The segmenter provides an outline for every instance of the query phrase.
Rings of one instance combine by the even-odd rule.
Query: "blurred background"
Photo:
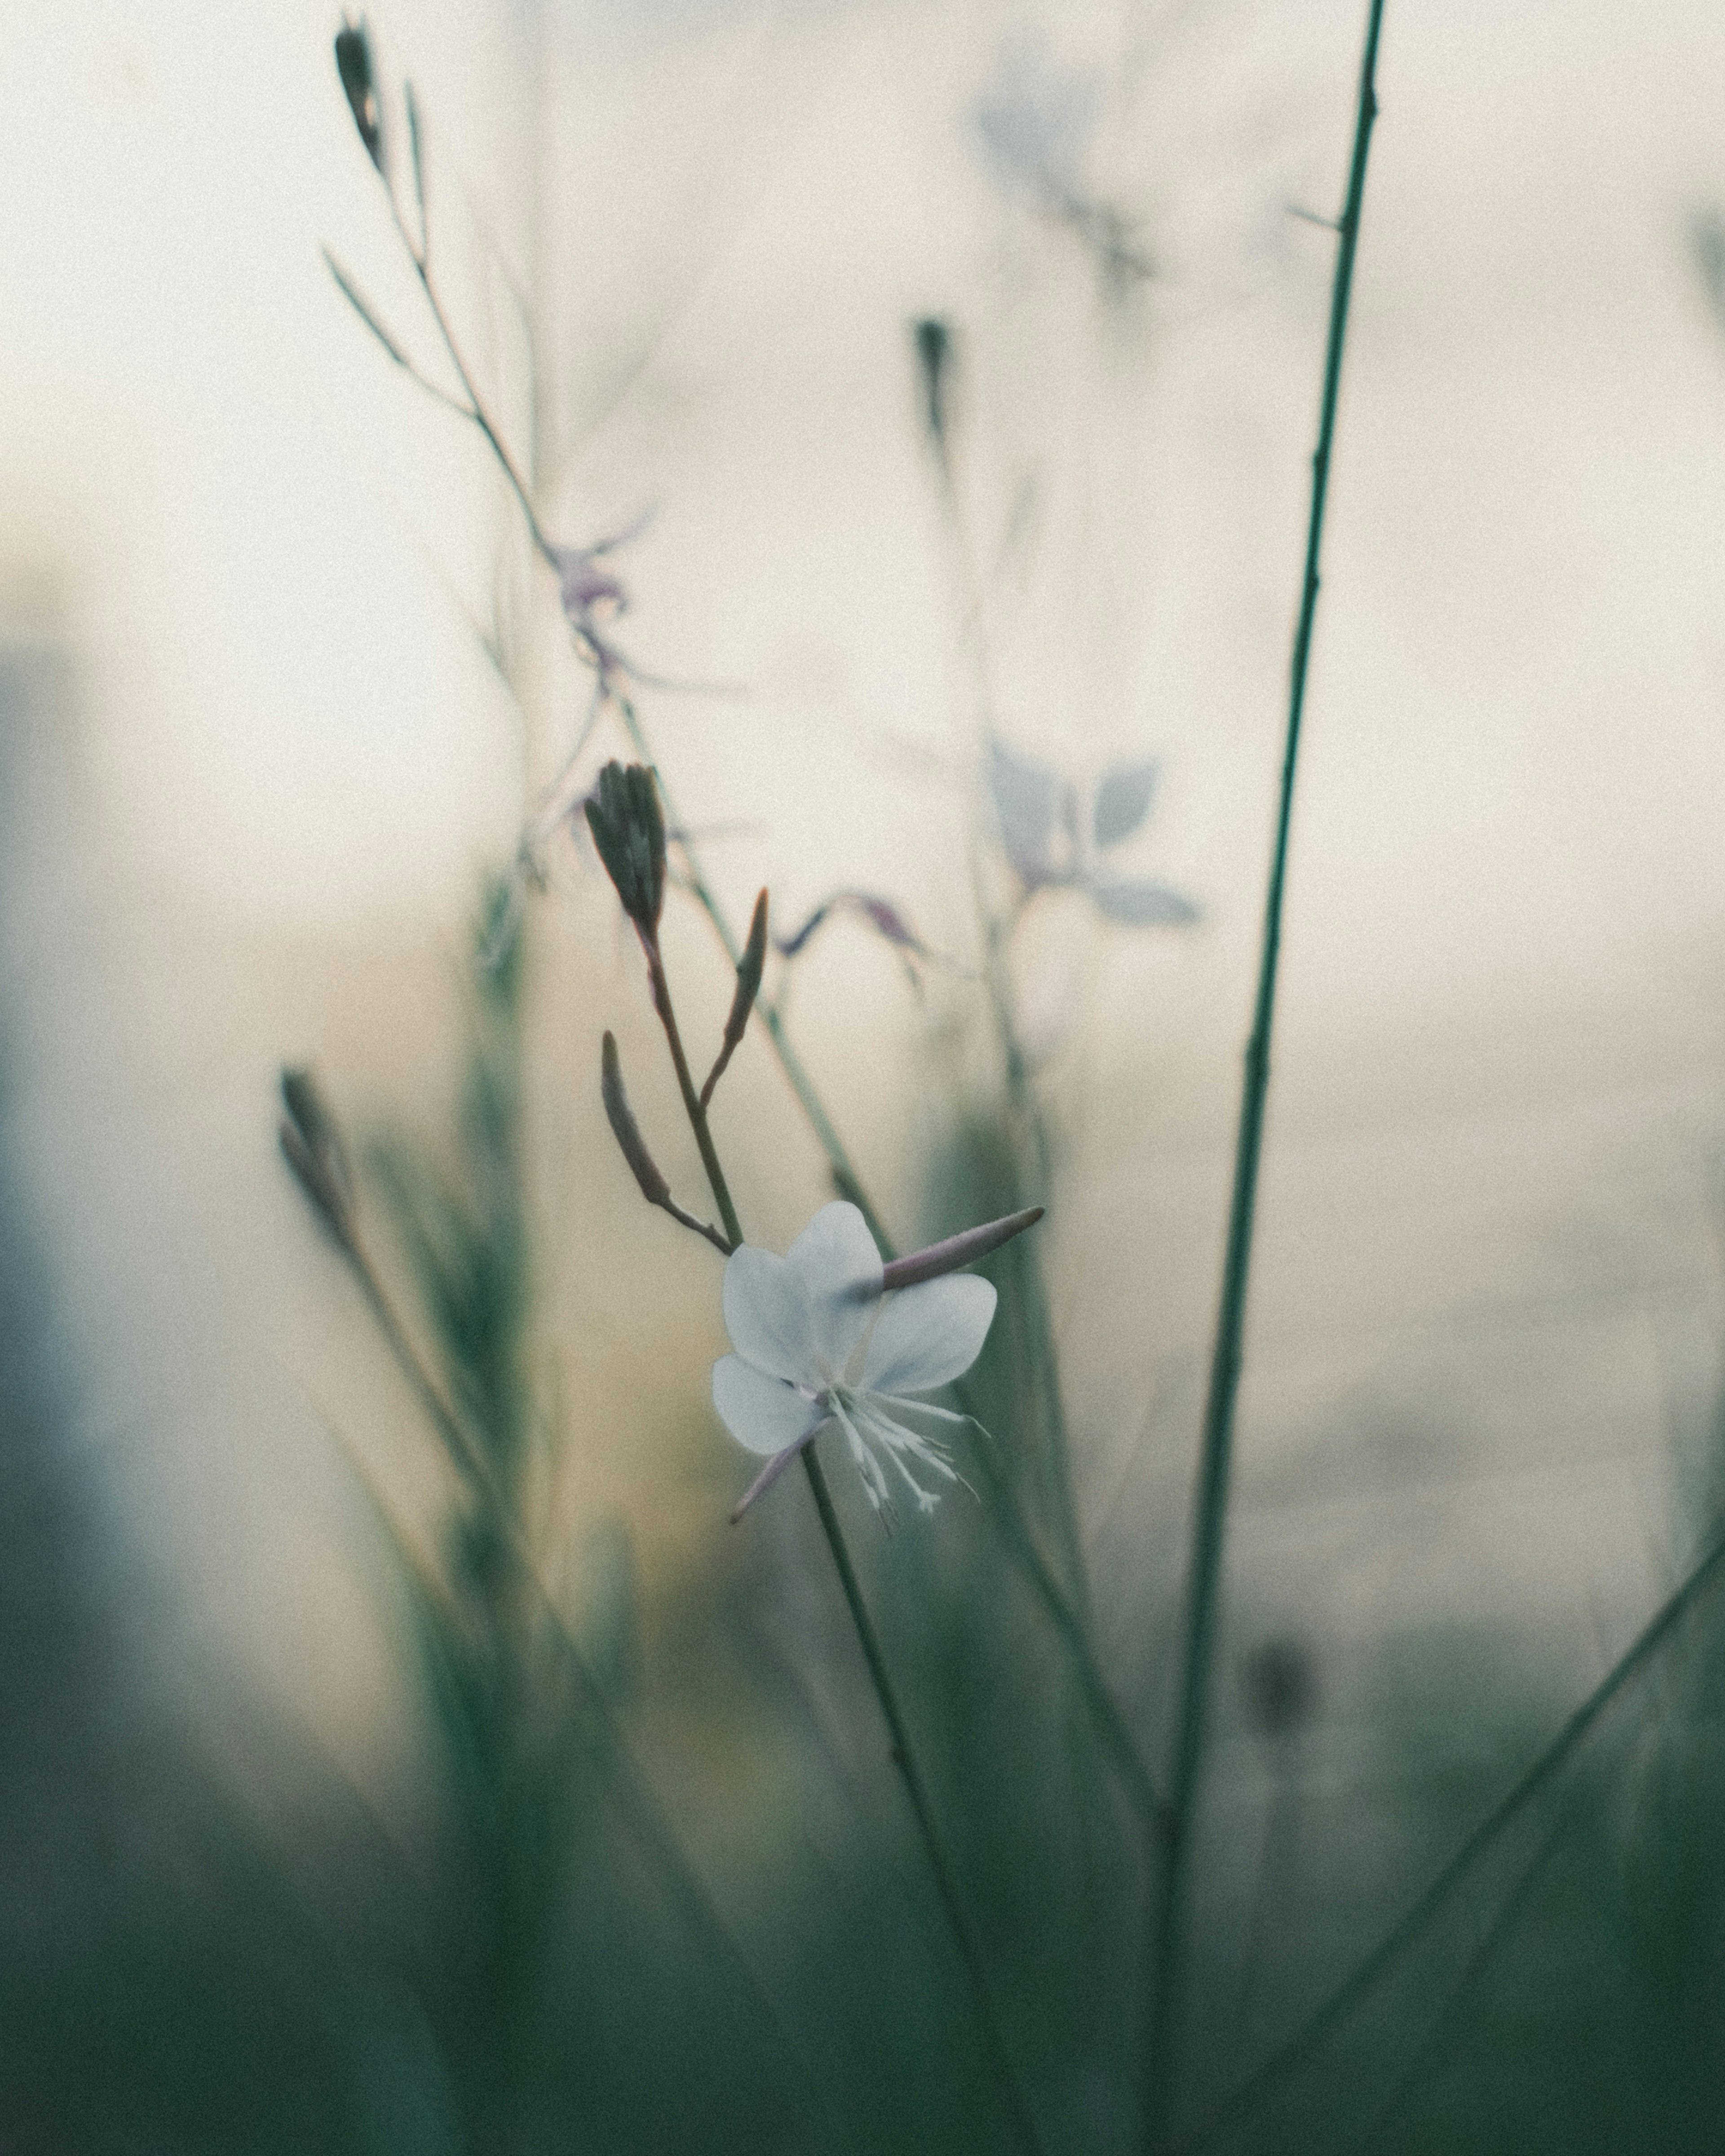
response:
[[[641,1204],[606,1132],[596,1066],[601,1032],[675,1186],[700,1188],[639,961],[566,809],[623,731],[478,432],[415,386],[331,278],[327,249],[416,363],[454,386],[331,56],[339,17],[305,3],[0,5],[0,2117],[10,2146],[368,2150],[1005,2147],[956,1969],[802,1491],[726,1517],[752,1469],[707,1404],[718,1260]],[[605,556],[629,600],[606,631],[714,893],[737,921],[768,883],[786,933],[835,891],[886,899],[917,947],[841,912],[768,978],[804,1063],[882,1219],[902,1245],[1040,1198],[1038,1256],[999,1265],[999,1327],[978,1374],[1008,1480],[1080,1612],[1095,1665],[1154,1777],[1165,1750],[1199,1427],[1249,1011],[1362,10],[1214,0],[403,0],[370,13],[383,120],[403,202],[410,77],[439,294],[554,542]],[[1679,1582],[1715,1519],[1725,1051],[1725,23],[1703,2],[1389,0],[1296,817],[1178,2112],[1194,2133],[1414,1897]],[[1713,2147],[1724,2057],[1714,1643],[1706,1602],[1358,2013],[1231,2118],[1229,2146]],[[1098,1750],[1069,1661],[996,1531],[993,1486],[888,1539],[843,1492],[1050,2153],[1137,2146],[1142,1821]],[[370,1250],[421,1361],[494,1455],[550,1603],[500,1554],[355,1281],[274,1145],[281,1065],[311,1065],[348,1146]],[[1119,918],[1083,879],[1024,873],[991,788],[991,743],[1081,802],[1110,769],[1155,762],[1120,873],[1189,901],[1190,920]],[[752,1240],[781,1250],[833,1189],[829,1163],[757,1026],[716,1111]],[[674,896],[666,952],[693,1035],[716,1036],[731,974],[694,903]]]

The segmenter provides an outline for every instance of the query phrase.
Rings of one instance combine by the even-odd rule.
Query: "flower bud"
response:
[[[614,1037],[608,1029],[602,1040],[602,1099],[613,1133],[648,1203],[665,1206],[670,1197],[670,1186],[649,1153],[628,1100],[620,1069],[620,1060]]]
[[[1240,1673],[1249,1717],[1256,1729],[1271,1742],[1285,1742],[1296,1735],[1314,1713],[1317,1702],[1318,1685],[1315,1661],[1307,1647],[1297,1638],[1283,1635],[1264,1640],[1246,1657]]]
[[[924,419],[931,441],[937,450],[944,454],[947,429],[947,374],[952,356],[952,335],[946,322],[937,317],[926,317],[915,322],[912,333],[918,362],[924,403]]]
[[[366,151],[381,175],[385,170],[382,110],[376,87],[367,29],[362,18],[358,26],[347,22],[335,38],[335,54],[341,85]]]
[[[742,1040],[762,982],[768,940],[768,893],[763,889],[758,895],[752,918],[748,939],[737,968],[737,979],[732,1004],[725,1026],[723,1038],[727,1049],[734,1048]]]
[[[1043,1219],[1044,1209],[1037,1204],[962,1232],[919,1251],[887,1261],[883,1267],[883,1288],[891,1290],[911,1286],[966,1266],[992,1253]]]
[[[601,772],[594,796],[585,803],[585,814],[597,850],[615,887],[625,913],[650,936],[655,932],[663,903],[665,864],[665,825],[652,772],[646,767],[612,762]]]

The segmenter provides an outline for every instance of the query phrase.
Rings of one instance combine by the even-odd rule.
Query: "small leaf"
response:
[[[1151,881],[1126,880],[1094,883],[1089,888],[1098,909],[1110,920],[1132,927],[1190,926],[1201,917],[1199,907],[1171,888]]]
[[[1097,847],[1108,848],[1122,841],[1140,826],[1147,813],[1153,794],[1159,766],[1153,760],[1137,764],[1112,767],[1104,774],[1098,787],[1093,810],[1093,834]]]
[[[1059,774],[1047,766],[1015,756],[997,742],[990,745],[988,781],[1004,847],[1017,873],[1029,885],[1047,880],[1050,847],[1060,799]]]

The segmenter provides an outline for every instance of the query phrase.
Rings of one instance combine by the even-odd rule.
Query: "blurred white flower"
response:
[[[1101,85],[1095,76],[1060,67],[1045,37],[1009,43],[999,53],[995,80],[974,107],[975,122],[989,159],[1004,182],[1042,193],[1068,193],[1074,188],[1081,160],[1096,127],[1101,108]]]
[[[1183,895],[1157,881],[1115,877],[1095,855],[1110,854],[1143,825],[1153,798],[1159,769],[1154,760],[1111,767],[1101,777],[1091,802],[1087,844],[1077,788],[1050,766],[1023,757],[994,740],[989,746],[988,782],[1002,847],[1027,897],[1043,887],[1082,889],[1106,918],[1133,927],[1190,926],[1199,918],[1198,907]]]
[[[722,1310],[734,1350],[713,1366],[711,1397],[721,1417],[738,1443],[770,1461],[737,1512],[762,1491],[804,1444],[831,1421],[842,1430],[870,1502],[878,1512],[891,1512],[890,1466],[924,1513],[932,1511],[937,1497],[912,1469],[950,1483],[959,1479],[943,1446],[904,1420],[907,1413],[956,1424],[964,1419],[911,1395],[937,1391],[968,1371],[983,1345],[997,1304],[993,1286],[973,1275],[950,1273],[888,1292],[881,1257],[859,1209],[837,1201],[823,1208],[783,1258],[746,1245],[731,1254],[724,1276]]]

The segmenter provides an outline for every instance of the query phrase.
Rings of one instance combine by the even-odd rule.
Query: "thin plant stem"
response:
[[[931,1804],[880,1645],[865,1602],[825,1479],[812,1442],[801,1453],[809,1484],[889,1736],[893,1762],[899,1773],[920,1832],[942,1904],[974,1994],[983,2046],[1014,2139],[1026,2156],[1041,2156],[1041,2141],[1027,2100],[1019,2084],[995,2013],[981,1947],[952,1875],[937,1829]]]
[[[1291,654],[1289,707],[1252,1028],[1247,1045],[1217,1327],[1202,1435],[1189,1560],[1181,1679],[1171,1792],[1168,1861],[1153,1905],[1147,1963],[1147,2030],[1143,2056],[1143,2146],[1153,2153],[1164,2146],[1174,2113],[1180,1932],[1210,1687],[1228,1507],[1234,1420],[1241,1366],[1253,1224],[1271,1069],[1271,1045],[1295,778],[1319,585],[1319,563],[1346,331],[1371,133],[1378,110],[1374,80],[1384,0],[1370,0],[1360,72],[1350,172],[1338,234],[1301,598]]]
[[[643,930],[641,938],[648,959],[654,1005],[665,1034],[685,1106],[732,1250],[743,1241],[740,1223],[713,1141],[706,1112],[695,1086],[680,1038],[656,931]]]
[[[1307,2059],[1408,1947],[1514,1819],[1552,1780],[1615,1700],[1682,1622],[1725,1564],[1725,1533],[1720,1533],[1589,1697],[1574,1711],[1548,1745],[1491,1812],[1468,1835],[1420,1897],[1303,2024],[1229,2096],[1201,2130],[1179,2144],[1180,2156],[1193,2156],[1212,2145],[1228,2127],[1250,2112]]]

